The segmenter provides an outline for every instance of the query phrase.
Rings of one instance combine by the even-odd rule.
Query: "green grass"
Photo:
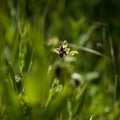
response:
[[[120,120],[120,106],[120,77],[119,73],[120,69],[120,60],[119,50],[120,52],[119,41],[119,7],[120,3],[109,1],[106,2],[101,0],[97,2],[86,0],[77,0],[73,1],[63,0],[55,1],[47,0],[49,1],[41,0],[37,1],[29,0],[21,0],[17,1],[13,0],[6,0],[8,1],[1,0],[0,9],[0,120]]]

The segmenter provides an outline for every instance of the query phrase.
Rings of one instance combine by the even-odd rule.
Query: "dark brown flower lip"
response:
[[[64,57],[62,56],[66,55],[66,51],[64,47],[63,49],[63,46],[61,46],[59,52],[60,57]]]

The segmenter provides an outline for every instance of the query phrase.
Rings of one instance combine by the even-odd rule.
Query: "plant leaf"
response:
[[[86,93],[87,83],[86,86],[85,84],[78,95],[77,94],[76,100],[76,104],[75,108],[73,112],[73,117],[77,117],[75,116],[78,115],[81,111],[83,107]]]
[[[20,93],[22,87],[22,83],[20,79],[19,82],[18,82],[15,80],[15,74],[14,74],[14,71],[12,67],[6,58],[5,61],[9,73],[10,75],[10,77],[12,81],[11,81],[13,89],[15,90],[16,93]],[[21,78],[20,78],[21,79]]]

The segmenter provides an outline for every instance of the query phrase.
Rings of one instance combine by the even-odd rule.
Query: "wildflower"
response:
[[[73,73],[71,76],[72,80],[71,78],[71,83],[73,87],[77,87],[82,85],[83,83],[82,76],[78,73]]]
[[[69,56],[73,56],[79,53],[76,51],[72,51],[74,50],[70,51],[70,48],[68,46],[67,41],[64,41],[62,45],[60,45],[60,47],[55,49],[55,51],[58,55],[59,54],[60,57],[63,57],[67,55]]]

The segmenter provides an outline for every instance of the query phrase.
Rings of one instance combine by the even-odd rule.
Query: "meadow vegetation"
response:
[[[120,120],[120,51],[120,25],[119,23],[120,19],[119,15],[120,7],[120,2],[116,0],[46,0],[1,0],[0,3],[0,120]]]

